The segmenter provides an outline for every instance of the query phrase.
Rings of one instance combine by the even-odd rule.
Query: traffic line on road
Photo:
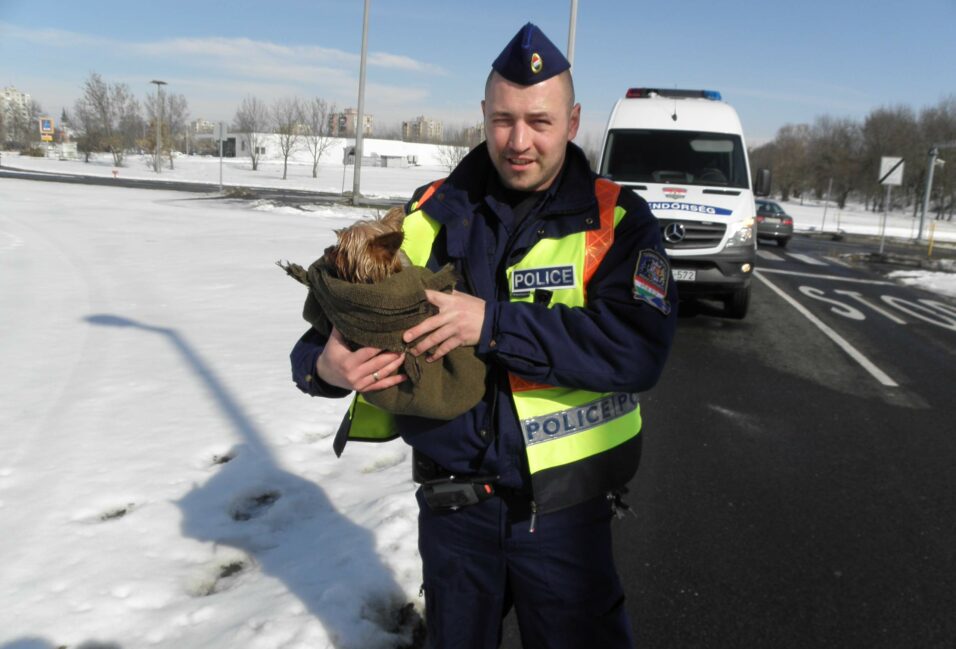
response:
[[[875,285],[885,285],[896,286],[896,283],[889,281],[845,277],[832,275],[822,275],[820,274],[778,269],[760,268],[760,272],[767,273],[772,273],[818,279]]]
[[[809,310],[779,288],[762,275],[763,271],[755,271],[754,276],[770,288],[787,302],[819,329],[884,386],[891,387],[899,387],[897,383],[867,358],[845,339],[809,311]]]
[[[852,268],[852,266],[838,257],[828,256],[824,256],[824,258],[833,263],[837,265],[841,266],[845,268]]]
[[[867,300],[858,292],[836,289],[833,293],[849,297],[861,303],[877,313],[882,315],[896,324],[905,325],[906,321],[885,310],[878,307]]]
[[[816,258],[806,255],[798,253],[791,253],[793,252],[787,254],[793,258],[803,262],[810,265],[821,266],[827,266],[827,263]]]
[[[775,261],[785,261],[782,257],[772,252],[766,250],[758,249],[757,251],[757,255],[762,258]]]

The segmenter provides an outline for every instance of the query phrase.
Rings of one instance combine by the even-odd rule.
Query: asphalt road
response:
[[[615,548],[639,648],[943,648],[956,644],[956,301],[892,283],[870,268],[846,268],[839,254],[861,250],[861,245],[797,238],[785,250],[761,245],[749,316],[743,321],[724,320],[705,304],[683,306],[676,343],[661,383],[641,400],[645,419],[644,458],[629,499],[636,515],[615,523]],[[506,623],[505,647],[520,647],[513,614]]]
[[[701,314],[682,318],[673,355],[660,385],[644,400],[646,416],[645,453],[640,474],[633,484],[635,517],[619,525],[616,548],[640,647],[802,647],[956,647],[956,329],[956,301],[887,282],[871,270],[842,267],[833,243],[796,239],[785,251],[762,245],[750,314],[742,323]],[[786,298],[803,307],[816,323]]]

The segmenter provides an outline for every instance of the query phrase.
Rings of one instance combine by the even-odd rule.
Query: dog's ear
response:
[[[400,248],[404,238],[404,234],[402,231],[390,232],[376,237],[369,242],[369,250],[374,254],[379,254],[385,258],[391,258]]]
[[[322,257],[322,262],[326,269],[334,272],[337,276],[341,276],[343,270],[340,266],[340,252],[338,246],[330,246],[326,248]],[[344,264],[344,256],[342,260]]]
[[[401,206],[397,206],[388,210],[382,218],[382,221],[389,229],[400,230],[402,226],[403,221],[406,216],[404,210]]]

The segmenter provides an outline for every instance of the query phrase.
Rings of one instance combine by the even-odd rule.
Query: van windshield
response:
[[[707,132],[626,129],[609,131],[601,171],[617,182],[669,183],[742,188],[749,189],[742,139],[738,135]]]

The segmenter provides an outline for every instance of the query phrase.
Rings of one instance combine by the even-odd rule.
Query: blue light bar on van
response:
[[[658,88],[629,88],[626,93],[626,98],[648,98],[655,95],[661,97],[684,98],[703,98],[718,101],[722,100],[722,96],[718,91],[704,90],[670,89]]]

